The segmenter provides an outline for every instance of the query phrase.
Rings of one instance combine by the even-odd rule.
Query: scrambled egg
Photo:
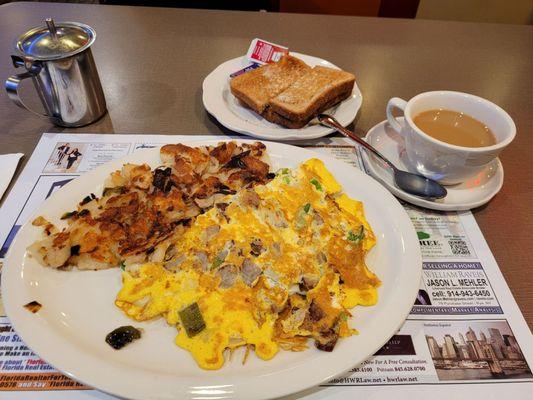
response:
[[[365,265],[365,254],[374,246],[376,239],[365,217],[362,203],[341,193],[342,188],[319,159],[310,159],[295,170],[281,169],[270,183],[240,191],[195,220],[179,239],[167,249],[164,262],[144,264],[137,268],[128,268],[123,274],[123,284],[115,304],[134,320],[142,321],[162,316],[179,331],[175,341],[178,346],[190,352],[200,367],[211,370],[220,368],[224,363],[226,350],[246,346],[264,361],[273,358],[280,348],[295,351],[304,350],[310,338],[319,350],[332,351],[338,339],[357,333],[348,326],[349,310],[357,305],[372,305],[376,303],[379,280]]]

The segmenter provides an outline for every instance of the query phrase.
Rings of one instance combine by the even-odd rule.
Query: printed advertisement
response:
[[[71,141],[73,142],[58,142],[55,147],[46,164],[43,171],[45,173],[80,173],[89,171],[109,161],[123,157],[129,153],[131,143],[83,143]]]
[[[327,385],[408,384],[435,383],[448,381],[503,380],[509,379],[518,380],[530,380],[533,376],[522,350],[506,320],[420,320],[408,319],[398,334],[393,336],[386,345],[371,358],[352,370],[350,375],[333,379]]]
[[[423,262],[423,275],[419,292],[411,314],[431,314],[450,315],[473,314],[502,314],[503,311],[498,302],[496,296],[487,276],[480,262]]]
[[[459,214],[454,212],[448,213],[423,209],[410,205],[404,204],[404,207],[408,213],[416,230],[424,259],[476,259],[476,254],[465,231]]]

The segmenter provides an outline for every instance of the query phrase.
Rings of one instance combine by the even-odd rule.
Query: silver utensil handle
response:
[[[386,164],[393,169],[396,169],[394,165],[376,149],[365,141],[357,136],[352,132],[345,128],[341,125],[334,119],[330,116],[326,114],[321,114],[318,116],[319,122],[336,130],[350,139],[356,142],[360,145],[374,154],[379,158]]]
[[[18,89],[22,80],[36,76],[33,72],[25,72],[20,74],[10,76],[5,82],[5,88],[10,99],[18,106],[26,109],[36,115],[43,117],[50,117],[46,114],[35,111],[30,108],[24,103],[20,97]]]

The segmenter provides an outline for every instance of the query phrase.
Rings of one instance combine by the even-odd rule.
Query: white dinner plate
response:
[[[10,249],[2,273],[2,290],[5,308],[14,328],[30,348],[52,365],[74,379],[109,393],[131,399],[264,399],[290,394],[325,382],[355,366],[373,354],[399,329],[413,305],[421,277],[421,255],[416,234],[409,218],[397,200],[372,178],[343,162],[308,150],[278,143],[266,143],[273,170],[283,167],[294,167],[312,157],[320,158],[343,186],[347,194],[364,202],[365,212],[377,238],[377,244],[368,255],[367,263],[383,282],[379,290],[379,301],[374,307],[356,307],[350,325],[358,330],[359,334],[339,341],[332,353],[319,351],[311,344],[308,350],[301,352],[282,351],[270,361],[264,361],[251,354],[246,363],[242,364],[242,353],[234,354],[219,371],[206,371],[199,368],[189,353],[179,348],[173,342],[177,330],[167,325],[163,319],[140,323],[127,318],[114,304],[115,296],[121,286],[121,272],[119,268],[99,271],[59,271],[43,267],[27,256],[26,248],[42,235],[41,230],[28,223],[22,227]],[[106,164],[72,181],[56,192],[42,204],[33,217],[41,215],[60,226],[64,225],[60,218],[65,211],[72,210],[81,199],[90,193],[101,194],[104,178],[127,162],[146,163],[153,167],[160,165],[159,150],[148,149]],[[142,338],[118,351],[111,348],[104,340],[109,332],[122,325],[133,325],[144,330]],[[22,306],[35,300],[42,304],[41,310],[34,315]],[[194,145],[214,145],[216,141],[201,141]]]
[[[247,66],[251,63],[243,56],[224,62],[216,68],[203,80],[203,101],[205,109],[225,127],[236,132],[263,139],[283,141],[294,140],[306,140],[323,137],[329,134],[335,130],[316,124],[310,124],[300,129],[289,129],[273,123],[269,122],[253,111],[239,104],[238,100],[232,95],[229,86],[230,74]],[[354,120],[362,102],[362,95],[356,83],[350,97],[326,112],[334,116],[344,127]],[[302,60],[312,67],[319,65],[339,69],[338,67],[328,61],[319,58],[298,53],[292,52],[290,54]]]
[[[374,156],[363,150],[363,162],[370,175],[380,182],[397,197],[414,205],[441,211],[454,211],[469,210],[480,206],[490,201],[502,188],[504,177],[503,167],[498,157],[489,163],[481,172],[468,180],[459,184],[446,186],[448,192],[446,198],[431,201],[406,193],[395,185],[392,171]],[[387,121],[383,121],[370,129],[366,136],[365,140],[380,152],[399,168],[411,172],[417,173],[416,168],[408,161],[403,138],[390,127]],[[400,124],[404,124],[404,118],[397,118]]]

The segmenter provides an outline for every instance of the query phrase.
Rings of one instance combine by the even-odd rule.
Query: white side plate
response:
[[[225,62],[217,67],[203,81],[203,101],[205,109],[218,120],[223,126],[236,132],[263,139],[278,140],[306,140],[323,137],[329,134],[335,130],[319,125],[308,125],[300,129],[289,129],[269,122],[253,111],[241,105],[231,93],[229,86],[230,74],[240,70],[251,63],[245,57],[239,57]],[[362,102],[362,95],[356,83],[350,97],[326,112],[334,116],[344,127],[354,120]],[[307,55],[291,52],[293,56],[299,58],[312,67],[319,65],[339,69],[337,66],[325,60]]]

